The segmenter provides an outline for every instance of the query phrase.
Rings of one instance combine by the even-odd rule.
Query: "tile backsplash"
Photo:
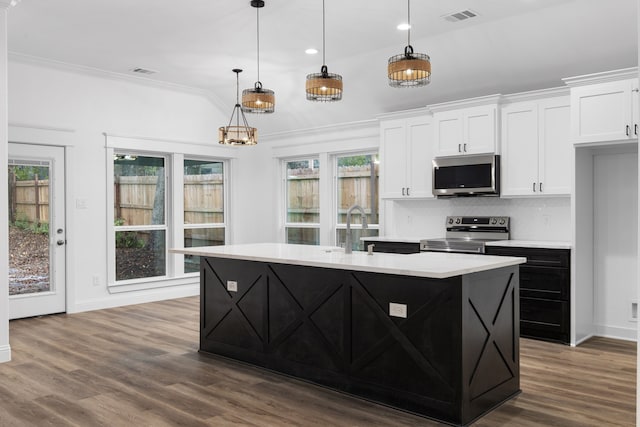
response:
[[[445,237],[445,216],[509,216],[511,220],[511,238],[521,240],[571,241],[571,203],[569,197],[523,198],[507,199],[488,197],[399,201],[387,202],[385,213],[388,217],[384,234],[406,237],[428,238]]]

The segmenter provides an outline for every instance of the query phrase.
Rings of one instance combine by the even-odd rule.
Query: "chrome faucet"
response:
[[[366,218],[366,214],[364,210],[361,206],[357,205],[353,205],[347,210],[346,229],[345,255],[352,253],[352,247],[351,224],[351,213],[355,210],[359,210],[361,214],[362,218],[362,229],[368,229]]]

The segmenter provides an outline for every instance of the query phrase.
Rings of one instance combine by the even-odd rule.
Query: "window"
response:
[[[225,244],[225,213],[224,165],[223,161],[199,160],[185,160],[183,169],[184,173],[183,179],[184,195],[184,247],[215,246]],[[199,272],[199,256],[185,255],[184,264],[184,273]]]
[[[336,204],[337,209],[336,222],[336,245],[343,245],[346,241],[346,223],[348,209],[354,205],[358,205],[365,211],[368,228],[362,229],[362,217],[359,210],[353,211],[351,215],[352,250],[362,250],[363,246],[360,240],[361,237],[377,236],[379,231],[378,186],[379,178],[378,153],[366,153],[364,154],[354,154],[346,156],[336,156]]]
[[[299,244],[318,245],[320,241],[320,168],[319,158],[290,160],[284,162],[285,174],[285,224],[286,242]]]
[[[193,284],[193,274],[199,271],[199,257],[169,253],[170,247],[192,247],[224,245],[227,241],[227,220],[228,162],[224,160],[201,158],[186,158],[182,153],[158,154],[150,152],[130,152],[123,148],[117,148],[108,152],[113,171],[113,191],[108,191],[113,209],[113,225],[110,229],[108,283],[120,292],[155,287],[158,280],[175,284]]]
[[[114,207],[115,255],[115,277],[117,281],[163,276],[167,275],[167,229],[166,206],[166,174],[164,157],[142,156],[126,153],[116,153],[114,157]]]

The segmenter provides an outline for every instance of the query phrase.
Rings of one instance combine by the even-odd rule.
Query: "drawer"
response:
[[[568,301],[569,297],[570,282],[569,277],[569,270],[564,268],[535,267],[531,267],[526,264],[520,266],[520,297],[537,298]]]
[[[569,302],[534,298],[520,298],[520,321],[521,336],[527,337],[540,338],[568,343],[569,333]]]
[[[514,256],[519,257],[526,257],[527,261],[526,265],[536,266],[569,268],[570,260],[570,250],[564,249],[523,248],[501,247],[490,246],[486,248],[486,253],[492,255]]]
[[[367,250],[367,246],[370,244],[374,245],[373,252],[389,253],[408,254],[416,253],[420,252],[420,243],[396,242],[390,242],[370,241],[364,240],[364,250]]]

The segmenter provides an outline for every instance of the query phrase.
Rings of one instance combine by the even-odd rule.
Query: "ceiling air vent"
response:
[[[442,16],[444,19],[450,22],[457,22],[462,21],[478,16],[478,13],[475,12],[468,9],[461,11],[452,13],[445,15]]]
[[[157,73],[156,71],[142,68],[134,68],[129,71],[140,74],[144,74],[148,75]]]

